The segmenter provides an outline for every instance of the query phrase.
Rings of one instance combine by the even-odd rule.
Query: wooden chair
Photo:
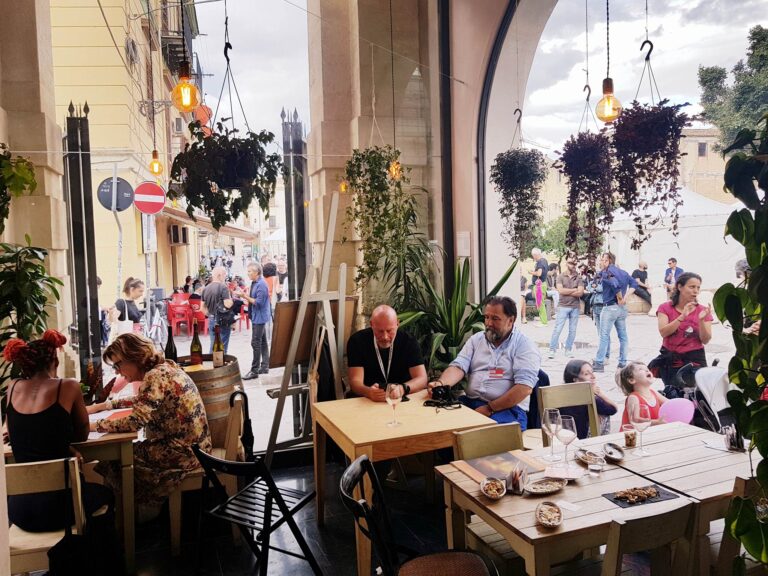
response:
[[[710,573],[714,576],[730,576],[733,572],[733,559],[743,552],[741,542],[733,538],[725,528],[725,520],[721,518],[708,526],[708,534],[700,538],[700,573]],[[748,479],[737,477],[734,484],[733,497],[747,498],[759,493],[759,486],[754,478]],[[768,570],[762,565],[747,558],[747,574],[767,574]]]
[[[490,576],[490,572],[483,559],[477,553],[454,551],[438,552],[419,556],[415,556],[413,552],[395,543],[388,511],[380,483],[372,464],[366,455],[362,455],[349,465],[342,476],[339,488],[342,501],[345,507],[352,513],[360,531],[370,540],[377,559],[381,563],[375,572],[384,576],[420,576],[430,574],[460,574],[464,576]],[[371,488],[371,494],[365,494],[366,478]],[[410,557],[402,561],[401,556]],[[365,498],[371,499],[369,504]]]
[[[458,460],[466,460],[523,448],[523,436],[518,423],[509,423],[505,424],[496,424],[480,428],[454,432],[454,458]],[[476,517],[471,517],[465,528],[465,540],[467,548],[475,551],[492,560],[502,576],[525,576],[525,563],[512,549],[506,539],[484,521]]]
[[[172,556],[178,556],[181,550],[180,541],[181,537],[182,493],[201,489],[204,475],[204,471],[200,469],[184,478],[181,484],[169,496],[169,508]],[[236,398],[230,410],[227,420],[227,428],[224,446],[213,446],[212,454],[218,458],[231,461],[237,460],[239,448],[239,439],[242,429],[242,402],[241,398]],[[237,490],[237,477],[227,476],[222,478],[222,482],[225,486],[228,494],[233,495]],[[240,531],[233,526],[233,539],[239,544]]]
[[[69,480],[74,511],[74,520],[73,533],[83,534],[84,515],[81,492],[81,484],[79,464],[75,458],[6,465],[6,479],[8,496],[64,490],[65,486],[64,462],[69,462]],[[48,569],[48,550],[61,540],[65,533],[64,529],[52,532],[36,533],[27,532],[12,524],[8,530],[9,540],[11,573],[16,574]]]
[[[587,382],[572,383],[538,388],[539,412],[543,423],[545,410],[550,409],[580,406],[586,406],[588,411],[589,427],[592,436],[598,436],[600,430],[595,402],[591,384]],[[542,429],[542,440],[544,448],[549,446],[549,438]]]
[[[644,512],[642,508],[637,509],[638,516],[630,519],[613,521],[610,526],[605,554],[561,565],[551,571],[554,576],[629,576],[641,573],[647,574],[647,566],[642,566],[639,571],[632,570],[632,562],[624,563],[624,555],[645,551],[650,551],[650,575],[655,576],[693,576],[693,557],[691,553],[698,513],[698,505],[687,499],[680,497],[678,507],[666,512],[655,514]]]

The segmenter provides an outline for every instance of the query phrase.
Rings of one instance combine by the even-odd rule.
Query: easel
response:
[[[316,317],[314,321],[312,349],[316,357],[320,348],[316,344],[324,331],[327,335],[331,351],[336,351],[330,355],[334,379],[336,398],[341,398],[343,394],[341,374],[345,341],[344,334],[346,305],[346,263],[341,263],[339,267],[338,289],[334,291],[327,291],[339,199],[338,192],[333,192],[326,230],[326,236],[321,267],[309,266],[307,272],[297,314],[292,333],[280,388],[277,391],[277,404],[266,453],[266,464],[270,467],[274,451],[279,448],[286,448],[309,441],[312,437],[312,427],[309,421],[311,410],[305,410],[301,433],[298,437],[278,443],[277,437],[287,397],[309,391],[309,404],[316,400],[317,392],[316,387],[308,383],[295,386],[290,386],[293,370],[297,362],[297,353],[303,328],[306,321],[308,304],[316,301]],[[334,325],[331,308],[331,301],[338,301],[338,331]],[[316,275],[318,276],[318,291],[312,294],[312,285]],[[311,366],[318,360],[314,356],[310,361]]]

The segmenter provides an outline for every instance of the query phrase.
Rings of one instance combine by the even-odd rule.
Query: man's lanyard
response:
[[[493,380],[503,379],[504,373],[504,369],[498,367],[499,361],[501,357],[505,352],[502,348],[503,344],[511,337],[512,333],[512,332],[503,340],[499,344],[495,349],[497,353],[494,353],[494,347],[492,347],[489,341],[485,337],[485,341],[493,362],[492,366],[489,366],[488,373],[489,378]]]
[[[394,345],[394,338],[389,349],[389,354],[387,368],[385,372],[382,358],[380,354],[378,345],[374,334],[373,338],[375,351],[382,375],[384,376],[385,380],[384,384],[387,385],[388,383],[388,378],[391,366],[392,359],[393,355]]]

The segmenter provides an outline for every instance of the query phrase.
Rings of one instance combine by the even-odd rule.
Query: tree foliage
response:
[[[211,223],[217,230],[246,211],[255,199],[261,208],[268,215],[270,197],[274,196],[277,179],[284,168],[279,154],[267,152],[266,147],[275,140],[272,132],[262,131],[258,133],[248,132],[245,138],[237,138],[237,130],[225,129],[221,122],[217,123],[218,131],[206,136],[199,121],[188,125],[194,141],[186,147],[174,160],[170,176],[171,183],[169,194],[171,198],[182,196],[187,199],[187,213],[194,219],[194,209],[198,208],[211,218]]]
[[[33,164],[27,159],[20,157],[13,158],[6,145],[0,143],[0,235],[4,232],[5,222],[9,215],[11,198],[20,196],[26,192],[33,193],[37,186]]]
[[[744,126],[754,126],[768,106],[768,29],[758,25],[750,29],[746,60],[741,60],[731,69],[732,83],[728,83],[729,75],[725,68],[718,66],[699,66],[698,79],[701,90],[701,102],[703,109],[703,118],[715,125],[720,130],[720,148],[724,148],[734,141],[740,128]]]

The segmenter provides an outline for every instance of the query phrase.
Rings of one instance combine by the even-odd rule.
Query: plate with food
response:
[[[585,465],[593,464],[599,462],[603,457],[603,453],[582,448],[578,448],[575,453],[576,459]]]
[[[535,516],[537,523],[547,528],[554,528],[562,524],[563,516],[561,508],[553,502],[549,501],[543,501],[535,508]]]
[[[559,491],[567,485],[567,480],[565,479],[544,478],[537,480],[528,482],[525,486],[525,491],[531,494],[540,495],[547,494],[551,494]]]
[[[611,462],[619,462],[624,459],[625,454],[624,449],[617,444],[613,443],[607,443],[603,445],[603,451],[605,459]]]
[[[602,495],[622,508],[632,507],[644,504],[649,504],[677,498],[680,496],[655,484],[646,486],[629,488]]]
[[[499,500],[506,494],[506,482],[500,478],[488,477],[480,482],[480,488],[482,493],[487,497],[493,500]]]

